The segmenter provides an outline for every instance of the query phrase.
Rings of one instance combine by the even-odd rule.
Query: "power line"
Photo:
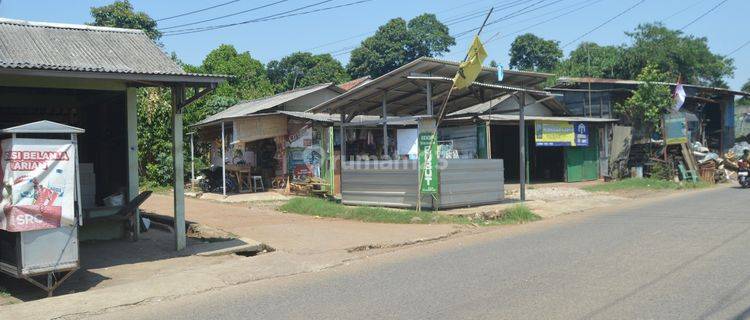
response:
[[[593,1],[587,0],[572,4],[572,5],[556,9],[530,18],[515,22],[513,23],[518,23],[537,19],[546,16],[550,14],[559,12],[560,10],[571,9],[560,14],[514,31],[509,33],[504,33],[498,37],[497,34],[485,41],[485,45],[500,39],[506,38],[533,28],[546,23],[552,22],[558,19],[599,3],[605,0],[599,0]],[[449,56],[455,56],[461,52],[457,52],[455,53],[449,54]]]
[[[665,22],[670,19],[688,10],[705,1],[706,0],[699,0],[687,6],[683,7],[684,8],[676,12],[665,18],[661,19],[662,22]]]
[[[317,3],[275,14],[260,18],[254,19],[233,23],[196,28],[176,30],[171,31],[164,35],[175,35],[195,33],[219,29],[256,22],[270,21],[295,16],[302,15],[324,11],[350,6],[367,2],[373,1],[375,0],[361,0],[312,10],[294,13],[290,13],[332,1],[334,0],[325,0]]]
[[[252,8],[234,13],[212,18],[183,24],[165,27],[159,29],[160,31],[193,25],[222,19],[254,11],[275,5],[281,3],[289,1],[290,0],[280,0],[274,2]]]
[[[159,19],[155,20],[156,21],[162,21],[172,19],[189,15],[209,10],[227,5],[241,1],[242,0],[231,0],[233,1],[229,1],[219,4],[205,8],[179,14],[172,16]]]
[[[454,25],[472,19],[464,19],[468,16],[470,16],[474,19],[484,16],[488,9],[480,9],[478,10],[474,10],[460,14],[451,16],[446,19],[440,20],[447,26]],[[305,51],[310,51],[349,40],[360,38],[374,33],[378,30],[376,29],[362,33],[345,38],[329,42],[306,49]],[[495,7],[495,11],[499,11],[516,5],[525,1],[526,0],[508,0],[504,1],[498,1],[492,4],[492,6],[501,6],[499,7]],[[348,47],[332,51],[324,52],[336,56],[348,53],[357,46],[348,46]],[[463,6],[459,6],[436,12],[437,13],[443,13],[453,11],[457,9],[466,7],[465,5]],[[472,4],[487,1],[485,0],[478,1],[473,1],[468,4]]]
[[[548,23],[560,18],[576,12],[601,2],[605,0],[598,0],[591,2],[587,1],[579,2],[571,6],[566,7],[561,9],[568,9],[573,7],[577,7],[563,13],[550,18],[528,26],[503,35],[500,37],[488,40],[486,43],[489,43],[496,40],[504,38],[523,32],[540,25]],[[525,21],[533,20],[533,19],[545,16],[551,13],[554,13],[558,11],[552,11],[547,13],[540,15],[530,19],[526,19]]]
[[[192,28],[173,30],[164,32],[166,35],[173,34],[185,34],[189,33],[206,31],[211,30],[222,28],[234,25],[248,23],[264,21],[268,19],[274,18],[316,6],[333,1],[334,0],[325,0],[319,2],[285,11],[265,16],[260,18],[243,21],[238,23],[234,23],[221,25],[217,25],[207,26]]]
[[[699,16],[681,28],[679,29],[682,30],[683,30],[699,20],[707,15],[728,1],[729,0],[723,0],[704,13]]]
[[[750,40],[749,40],[744,43],[727,54],[727,57],[730,57],[748,45],[750,45]]]
[[[562,48],[564,48],[577,41],[592,33],[610,22],[623,15],[630,11],[641,4],[645,2],[645,0],[640,0],[640,1],[636,3],[632,6],[620,12],[616,15],[602,23],[578,37],[562,46]]]
[[[513,14],[519,14],[528,13],[522,11],[535,6],[548,0],[540,0],[529,5],[511,13],[487,23],[487,25],[491,25],[514,17]],[[469,34],[474,31],[479,30],[479,26],[471,29],[460,32],[454,37],[460,37],[464,35]],[[517,5],[515,4],[509,7]],[[563,1],[559,0],[556,2]],[[521,1],[524,2],[526,1]]]

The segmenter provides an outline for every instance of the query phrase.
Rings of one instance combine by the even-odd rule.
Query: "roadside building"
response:
[[[735,110],[735,98],[750,95],[750,93],[720,88],[683,84],[686,99],[679,113],[685,137],[691,144],[697,142],[715,154],[723,155],[734,146],[738,130],[742,130],[742,123],[736,123]],[[557,85],[546,89],[556,94],[558,101],[565,105],[572,117],[614,118],[616,105],[625,103],[642,82],[634,80],[590,78],[576,78],[564,77],[559,79]],[[647,150],[655,146],[651,141],[661,141],[661,135],[654,137],[646,136],[642,127],[637,124],[628,123],[625,119],[620,119],[616,126],[606,127],[604,133],[609,143],[617,150],[608,152],[608,169],[602,172],[612,172],[622,165],[617,162],[627,163],[627,168],[642,167],[650,161]],[[677,83],[664,83],[674,93]],[[620,146],[624,140],[628,142],[626,146]]]
[[[613,119],[570,117],[564,107],[552,98],[551,94],[540,89],[551,75],[531,72],[505,71],[501,80],[497,68],[483,68],[478,78],[469,88],[453,91],[442,110],[443,102],[452,84],[452,78],[457,72],[459,63],[430,58],[420,58],[315,107],[309,112],[341,115],[343,145],[342,198],[344,203],[409,207],[413,207],[420,203],[425,207],[448,207],[496,202],[502,200],[503,186],[506,178],[519,180],[520,149],[520,124],[519,106],[524,105],[530,116],[524,122],[528,148],[533,150],[526,159],[533,164],[531,171],[536,180],[564,180],[567,174],[565,144],[570,149],[580,148],[575,145],[573,127],[579,124],[596,129]],[[430,122],[438,118],[442,111],[446,116],[437,128],[439,156],[448,166],[440,171],[440,195],[433,200],[418,194],[416,162],[419,135],[430,130]],[[534,138],[543,136],[535,131],[535,123],[540,125],[549,123],[568,131],[566,135],[571,140],[534,143]],[[363,152],[358,143],[351,144],[349,139],[355,136],[350,131],[365,124],[379,126],[379,133],[373,133],[371,147]],[[595,167],[592,179],[599,178],[597,156],[592,161],[579,156],[580,161]],[[355,123],[351,121],[359,116],[379,117],[378,119]],[[600,140],[596,139],[591,145],[597,146]]]
[[[337,193],[331,166],[334,162],[331,155],[335,154],[340,138],[332,129],[339,119],[338,115],[309,113],[305,111],[314,106],[337,96],[368,81],[368,76],[339,85],[324,83],[291,90],[267,97],[241,102],[225,110],[210,116],[194,125],[200,144],[206,145],[211,165],[216,169],[221,170],[223,181],[214,192],[254,192],[268,189],[286,181],[304,180],[309,177],[320,178],[334,185],[333,193]],[[361,116],[357,121],[365,119]]]
[[[193,101],[209,92],[225,79],[221,76],[186,73],[140,30],[0,19],[0,129],[46,120],[86,130],[78,138],[83,185],[80,191],[84,196],[82,237],[89,230],[94,236],[111,237],[122,236],[124,226],[121,220],[114,228],[94,230],[86,223],[89,210],[104,206],[103,198],[123,191],[126,201],[139,195],[137,135],[137,89],[144,87],[166,87],[172,90],[172,106],[171,121],[173,129],[174,180],[176,249],[184,249],[186,242],[185,233],[184,204],[182,110]],[[140,218],[137,213],[132,224],[137,239]],[[101,230],[109,230],[110,234],[100,234]]]

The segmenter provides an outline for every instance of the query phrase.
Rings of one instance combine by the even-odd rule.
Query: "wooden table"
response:
[[[238,183],[238,192],[252,192],[252,183],[251,179],[252,173],[252,166],[247,165],[231,164],[226,164],[226,170],[229,172],[230,176],[234,176]],[[245,179],[243,179],[243,175],[245,175]]]

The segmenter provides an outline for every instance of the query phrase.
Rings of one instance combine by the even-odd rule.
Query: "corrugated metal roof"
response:
[[[81,25],[33,22],[0,18],[0,68],[13,69],[26,69],[93,72],[172,75],[193,75],[187,73],[169,57],[141,30],[137,30]]]
[[[636,86],[645,82],[635,80],[617,79],[582,77],[562,77],[558,79],[558,84],[548,89],[553,90],[560,88],[566,88],[578,85],[591,83],[600,84],[621,85]],[[714,92],[718,93],[745,96],[750,96],[748,92],[732,90],[723,88],[711,87],[697,85],[683,84],[684,87],[689,88],[694,88],[700,91]],[[657,82],[656,83],[674,87],[678,84],[675,83]]]
[[[513,96],[512,94],[507,94],[486,102],[480,103],[474,106],[448,114],[448,117],[452,117],[468,115],[475,115],[491,113],[495,111],[497,106]],[[559,115],[565,115],[568,113],[566,108],[559,102],[555,99],[550,99],[542,100],[548,96],[545,96],[533,93],[528,94],[537,101],[544,100],[540,103],[549,109]],[[518,108],[517,104],[515,108]]]
[[[330,89],[340,93],[342,90],[331,83],[325,83],[299,88],[270,96],[247,101],[243,101],[225,110],[208,117],[195,125],[202,125],[217,121],[245,116],[267,110],[318,91],[325,89]]]
[[[604,118],[585,117],[555,116],[526,116],[523,118],[527,121],[543,120],[544,121],[558,121],[581,122],[595,122],[599,123],[612,122],[618,122],[618,119]],[[481,115],[477,117],[480,119],[486,121],[520,121],[520,115],[499,115],[493,114],[491,115]],[[446,121],[471,120],[471,117],[465,117],[461,118],[456,118],[446,119]]]
[[[424,83],[407,77],[418,75],[426,75],[433,77],[451,78],[455,76],[460,64],[459,62],[422,57],[408,63],[388,73],[354,88],[309,110],[311,112],[337,113],[346,110],[351,113],[371,115],[380,115],[383,94],[387,96],[387,111],[389,115],[399,116],[423,114],[426,107],[426,99],[424,91]],[[533,87],[545,82],[552,74],[506,70],[502,81],[498,82],[498,68],[483,67],[476,81],[480,83],[513,86]],[[479,86],[472,86],[472,89],[455,90],[447,107],[448,113],[469,107],[481,102],[491,99],[497,90],[492,90]],[[438,81],[432,81],[433,96],[440,96],[452,86],[452,82]],[[436,113],[440,106],[434,103]],[[488,97],[483,97],[486,92]]]

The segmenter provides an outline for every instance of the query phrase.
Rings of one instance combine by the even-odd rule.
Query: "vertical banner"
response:
[[[70,141],[64,140],[42,139],[5,139],[1,144],[2,191],[0,198],[0,207],[2,211],[0,218],[0,229],[12,232],[17,232],[56,228],[63,226],[70,226],[75,224],[75,157],[74,146]]]
[[[436,140],[433,133],[423,132],[419,134],[418,146],[419,151],[420,189],[421,193],[433,194],[437,194],[439,191],[438,187],[439,183],[438,165],[437,146]]]

